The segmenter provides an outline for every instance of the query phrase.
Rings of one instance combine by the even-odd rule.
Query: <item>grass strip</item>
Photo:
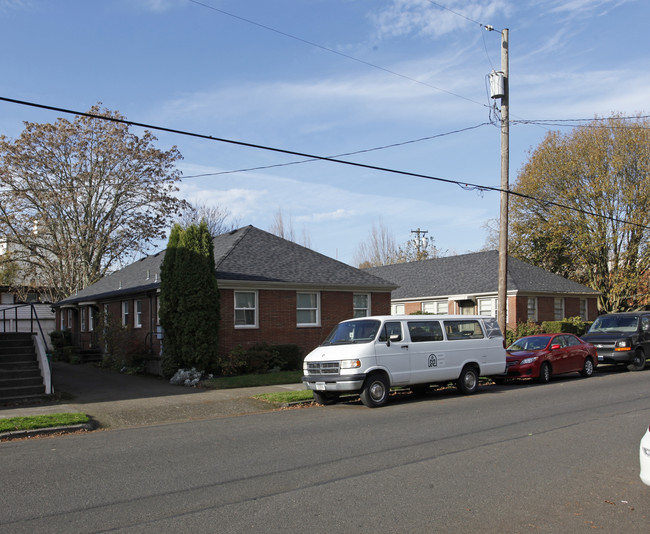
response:
[[[0,418],[0,433],[22,430],[31,430],[87,423],[89,419],[87,415],[82,413],[61,413],[55,414],[6,418]]]
[[[309,401],[313,401],[313,395],[311,390],[300,390],[298,391],[276,392],[254,395],[253,398],[273,404],[281,404],[294,402]]]

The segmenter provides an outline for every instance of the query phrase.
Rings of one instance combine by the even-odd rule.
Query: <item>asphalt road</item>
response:
[[[630,533],[650,531],[650,488],[639,481],[638,446],[650,419],[650,372],[604,372],[586,380],[576,377],[557,379],[547,385],[484,386],[477,395],[462,398],[453,391],[434,393],[413,401],[407,396],[377,410],[355,403],[124,429],[0,444],[2,493],[0,532],[222,532],[226,533],[289,532],[341,533],[390,532],[613,532]]]

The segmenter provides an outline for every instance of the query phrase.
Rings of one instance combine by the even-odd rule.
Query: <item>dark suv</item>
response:
[[[599,316],[594,322],[587,333],[580,337],[585,341],[595,346],[597,350],[599,363],[612,364],[626,364],[628,369],[632,371],[639,371],[645,368],[646,358],[650,357],[650,312],[627,312],[625,313],[616,313]]]

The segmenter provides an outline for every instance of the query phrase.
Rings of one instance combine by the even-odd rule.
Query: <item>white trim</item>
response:
[[[254,290],[242,290],[233,290],[233,320],[235,329],[250,329],[259,328],[259,298],[258,291]],[[237,307],[237,294],[243,294],[241,293],[254,294],[254,306],[251,308]],[[254,324],[237,324],[237,311],[242,310],[245,312],[252,309],[254,312]]]
[[[320,292],[314,291],[296,291],[296,327],[314,327],[321,326],[321,303]],[[316,299],[316,308],[298,308],[298,295],[315,295]],[[298,311],[315,311],[316,316],[315,318],[315,322],[306,323],[302,323],[298,321]]]

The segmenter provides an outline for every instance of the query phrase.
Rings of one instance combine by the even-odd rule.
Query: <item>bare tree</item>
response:
[[[295,243],[298,243],[306,247],[311,248],[311,240],[305,228],[303,226],[301,239],[299,241],[296,235],[293,224],[293,221],[291,217],[286,222],[282,209],[279,207],[269,228],[269,232],[277,236]]]
[[[165,152],[154,147],[155,137],[147,130],[139,137],[129,132],[120,114],[94,106],[89,112],[112,120],[86,116],[78,117],[72,122],[61,118],[52,124],[25,123],[25,129],[16,141],[0,136],[0,225],[21,271],[21,279],[49,288],[50,300],[59,300],[94,282],[135,251],[146,252],[152,242],[165,237],[166,231],[185,203],[174,195],[180,175],[174,163],[182,157],[175,146]]]
[[[183,228],[187,228],[193,225],[200,225],[201,222],[205,222],[212,237],[231,231],[237,228],[239,224],[236,220],[231,221],[231,212],[225,207],[218,205],[209,205],[204,201],[200,202],[189,203],[177,221]]]
[[[353,262],[361,268],[365,268],[416,261],[438,257],[442,254],[435,246],[434,238],[429,238],[425,241],[413,239],[409,239],[402,245],[398,245],[394,237],[388,228],[383,222],[373,224],[367,240],[360,243],[354,257]]]

